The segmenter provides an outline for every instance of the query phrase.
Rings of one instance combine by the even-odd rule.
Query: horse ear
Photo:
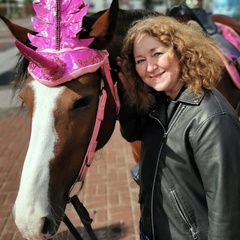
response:
[[[112,39],[116,24],[119,10],[118,0],[113,0],[111,5],[109,9],[108,9],[92,24],[91,29],[89,32],[89,37],[93,37],[94,39],[93,43],[89,46],[96,49],[104,49],[106,46],[111,40]],[[86,23],[91,24],[91,20],[89,18],[86,22]]]
[[[26,42],[27,44],[28,39],[27,34],[30,33],[34,35],[36,34],[36,32],[32,30],[19,26],[13,23],[9,20],[1,15],[0,16],[0,17],[4,22],[7,26],[15,38],[19,41],[25,44]]]

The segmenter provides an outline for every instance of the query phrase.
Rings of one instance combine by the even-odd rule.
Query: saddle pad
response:
[[[228,72],[237,88],[240,89],[240,36],[231,28],[225,25],[218,23],[215,24],[222,30],[222,36],[233,45],[238,50],[238,54],[234,54],[230,53],[227,49],[223,49],[224,53],[228,56],[221,56],[222,59]],[[222,55],[223,53],[219,54]]]

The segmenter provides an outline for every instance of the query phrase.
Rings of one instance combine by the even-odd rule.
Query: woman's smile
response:
[[[158,78],[162,76],[164,73],[165,72],[162,72],[157,74],[151,75],[150,74],[150,79],[152,80],[156,80],[154,81],[158,80]]]

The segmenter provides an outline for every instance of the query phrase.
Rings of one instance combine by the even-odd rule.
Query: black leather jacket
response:
[[[141,209],[140,230],[140,239],[163,240],[186,240],[190,239],[207,240],[233,240],[240,239],[240,123],[233,109],[216,89],[206,92],[203,97],[198,97],[188,90],[184,90],[175,102],[167,103],[165,96],[159,96],[156,108],[147,116],[140,116],[126,108],[123,104],[119,117],[122,136],[128,141],[142,140],[142,146],[140,169],[140,188],[139,201]],[[167,106],[168,121],[165,118],[164,110]]]

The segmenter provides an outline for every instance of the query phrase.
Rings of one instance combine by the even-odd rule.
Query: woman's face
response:
[[[145,34],[137,38],[134,42],[133,51],[135,62],[135,67],[137,72],[143,81],[149,86],[153,88],[157,91],[164,91],[171,99],[175,99],[180,90],[183,85],[181,81],[179,81],[179,62],[176,56],[170,59],[168,55],[168,48],[156,39],[149,35]]]

